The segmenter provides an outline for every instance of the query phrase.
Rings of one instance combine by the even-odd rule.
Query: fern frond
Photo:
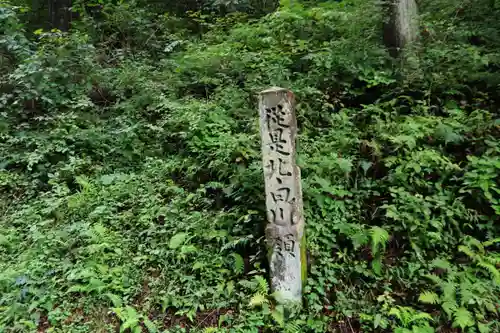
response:
[[[381,257],[377,255],[372,261],[371,266],[372,264],[372,268],[375,274],[380,275],[382,270],[382,262]]]
[[[249,303],[249,306],[252,307],[262,306],[263,304],[267,303],[267,300],[265,296],[259,293],[258,293],[253,296],[252,297]]]
[[[410,323],[413,316],[414,310],[410,307],[404,307],[400,306],[401,312],[402,321],[402,325],[405,327],[408,327]]]
[[[143,323],[144,325],[147,329],[149,333],[154,333],[158,332],[158,330],[155,324],[150,320],[146,317],[147,318],[143,318]]]
[[[291,323],[287,323],[285,327],[285,333],[301,333],[302,331],[301,326],[297,324],[292,322]]]
[[[496,267],[486,262],[479,262],[478,265],[479,266],[487,270],[490,274],[493,280],[494,280],[498,283],[500,283],[500,273]]]
[[[458,307],[455,301],[446,301],[442,303],[442,307],[448,317],[450,320]]]
[[[486,241],[481,244],[485,247],[488,247],[497,243],[500,243],[500,238],[496,238],[488,241]]]
[[[242,238],[237,238],[227,243],[221,248],[221,252],[223,252],[227,250],[233,250],[239,247],[244,247],[254,239],[253,235],[248,235],[250,236],[240,237]]]
[[[218,329],[219,328],[212,327],[209,327],[205,328],[203,332],[206,333],[217,333]]]
[[[431,267],[435,268],[439,268],[445,270],[451,270],[452,266],[447,260],[439,258],[435,259],[434,259],[431,264]]]
[[[434,321],[434,320],[430,314],[425,312],[420,312],[412,316],[411,320],[409,322],[411,323],[421,321],[421,320]]]
[[[285,325],[284,315],[283,311],[278,311],[280,310],[276,309],[272,311],[271,314],[272,317],[280,327],[284,327]]]
[[[255,282],[247,280],[241,280],[237,283],[246,289],[250,290],[255,291]]]
[[[236,253],[232,253],[232,255],[234,259],[234,270],[236,274],[242,274],[244,271],[244,261],[242,256]]]
[[[472,291],[473,287],[472,283],[467,279],[463,279],[461,283],[460,284],[460,301],[461,305],[464,305],[469,304],[469,301],[474,300],[475,296],[474,292]]]
[[[439,302],[439,297],[436,293],[429,291],[425,291],[420,295],[419,300],[420,302],[428,304],[438,304]]]
[[[389,316],[393,315],[401,321],[402,321],[401,309],[400,311],[399,307],[392,307],[388,313]]]
[[[456,283],[447,281],[449,282],[446,282],[441,285],[441,286],[443,290],[443,300],[447,301],[451,301],[455,302],[456,298],[456,287],[457,287]]]
[[[477,256],[472,250],[472,249],[467,246],[461,245],[458,247],[458,251],[462,252],[468,256],[471,259],[475,261]]]
[[[268,295],[268,291],[269,289],[267,280],[262,276],[261,276],[258,275],[253,278],[257,281],[258,285],[257,286],[259,292],[264,295]]]
[[[441,285],[443,282],[441,278],[435,274],[425,274],[424,276],[433,282],[438,285]]]
[[[472,237],[468,237],[465,243],[470,247],[474,246],[478,249],[481,254],[484,254],[485,252],[484,248],[483,243],[482,243],[478,240],[477,239]]]
[[[387,242],[389,238],[389,236],[388,232],[384,229],[376,226],[371,229],[370,233],[372,241],[372,255],[377,255],[380,249],[385,250],[385,247]]]
[[[468,327],[473,326],[475,323],[471,313],[465,308],[461,307],[456,310],[454,314],[454,318],[453,327],[459,327],[463,330]]]
[[[500,264],[500,256],[496,255],[489,255],[489,256],[484,258],[484,260],[491,264],[495,266],[499,264]]]

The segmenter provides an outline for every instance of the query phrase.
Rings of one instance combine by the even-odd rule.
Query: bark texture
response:
[[[418,8],[415,0],[390,0],[385,3],[385,7],[384,9],[387,15],[384,31],[384,41],[393,56],[398,56],[409,44],[417,39],[419,22],[418,21]]]
[[[70,27],[72,14],[71,10],[72,2],[71,0],[48,0],[49,9],[49,20],[52,28],[58,29],[62,31],[68,31]]]

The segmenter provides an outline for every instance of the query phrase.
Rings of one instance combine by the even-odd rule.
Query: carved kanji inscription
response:
[[[266,196],[267,218],[266,238],[271,250],[270,262],[271,286],[273,290],[283,292],[294,301],[300,301],[302,284],[301,279],[300,240],[302,239],[304,228],[302,201],[302,194],[300,180],[300,171],[296,163],[296,137],[297,129],[294,106],[294,96],[290,91],[280,88],[272,88],[261,93],[259,106],[260,114],[260,125],[262,144],[262,155]]]

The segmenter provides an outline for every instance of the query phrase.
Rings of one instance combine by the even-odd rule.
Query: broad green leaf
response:
[[[110,299],[114,307],[121,307],[122,305],[122,301],[120,297],[116,295],[110,293],[106,293],[105,296]]]
[[[360,165],[365,175],[366,175],[367,172],[373,164],[372,162],[363,160],[363,161],[360,162]]]
[[[189,234],[182,232],[173,236],[170,240],[169,245],[170,249],[176,249],[181,246]]]
[[[193,245],[185,245],[181,246],[181,253],[184,254],[192,253],[197,251],[197,248]]]
[[[135,308],[134,308],[130,306],[126,306],[126,311],[128,320],[129,319],[137,319],[138,321],[139,316]]]
[[[375,274],[380,275],[382,271],[382,261],[380,256],[375,256],[377,257],[373,258],[372,263],[371,261],[372,268]]]
[[[343,172],[347,174],[351,172],[352,170],[352,161],[344,158],[338,158],[337,161],[339,167]]]
[[[75,285],[71,287],[70,287],[67,292],[69,293],[76,292],[81,292],[86,290],[86,287],[82,285]]]
[[[193,266],[193,270],[197,270],[202,268],[205,267],[206,264],[203,262],[202,262],[198,261],[200,262],[195,262]]]
[[[115,179],[116,179],[116,175],[112,174],[110,175],[105,175],[101,176],[100,180],[103,185],[108,185],[112,184]]]
[[[138,319],[139,318],[128,318],[120,327],[120,332],[124,333],[127,329],[131,329],[133,332],[136,327],[138,327],[139,322]],[[140,329],[140,326],[139,327]]]
[[[380,314],[376,314],[374,318],[374,327],[375,329],[379,327],[381,323],[382,319],[382,316]]]
[[[478,323],[478,328],[480,333],[490,333],[491,331],[490,326],[487,324],[482,323]]]

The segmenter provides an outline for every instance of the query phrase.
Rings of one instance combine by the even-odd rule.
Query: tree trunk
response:
[[[71,0],[48,0],[49,4],[49,18],[50,24],[52,29],[58,29],[62,31],[68,31],[70,27],[71,19],[71,4],[72,6]]]
[[[389,0],[385,2],[385,10],[387,14],[387,18],[384,29],[384,43],[389,49],[392,56],[397,56],[410,44],[417,39],[418,33],[418,8],[415,0]]]

